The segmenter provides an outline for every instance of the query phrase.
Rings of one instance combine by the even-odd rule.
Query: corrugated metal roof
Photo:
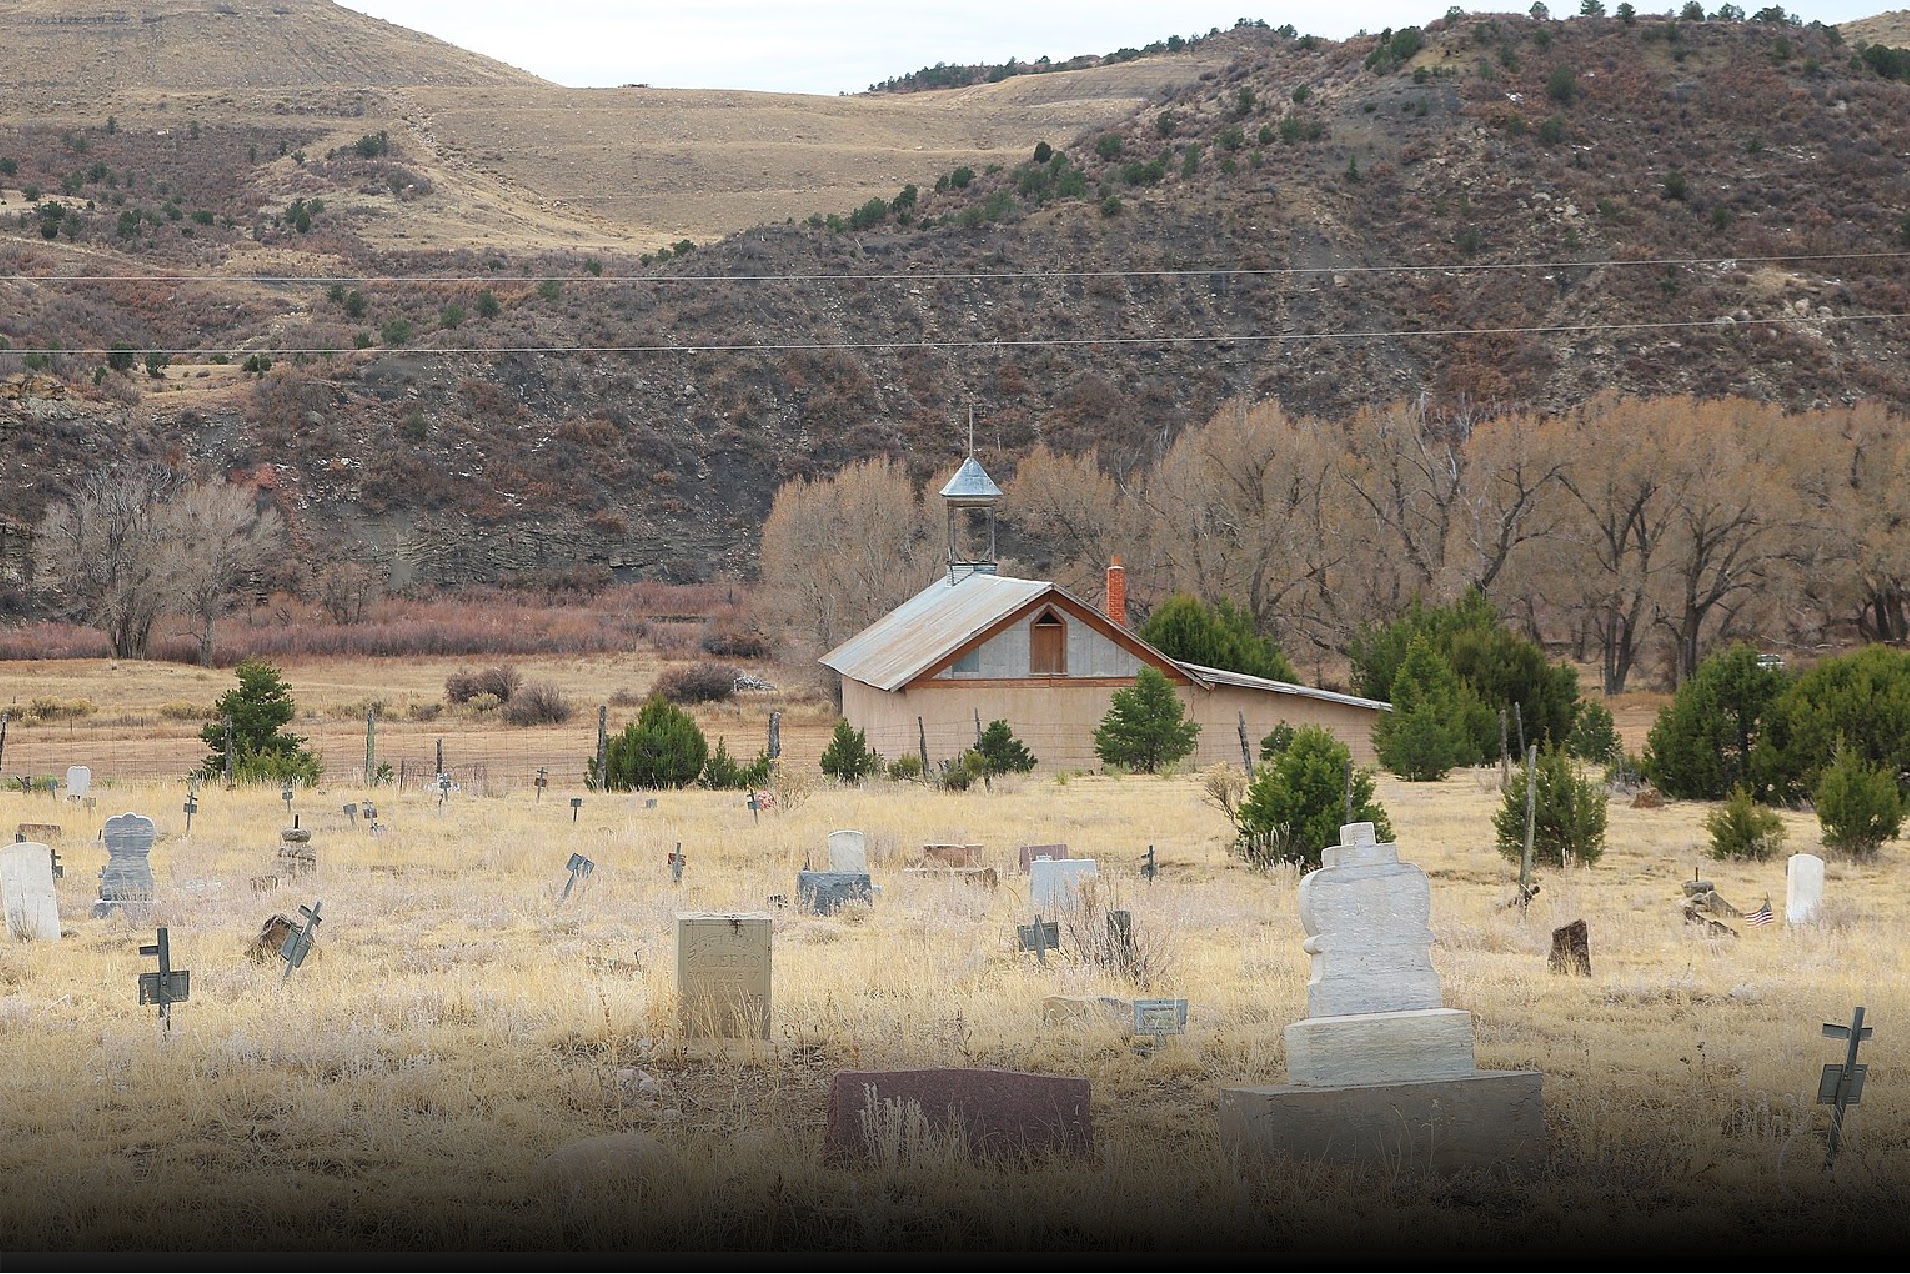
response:
[[[1000,499],[1003,493],[987,474],[975,458],[970,455],[940,493],[944,498],[960,500]]]
[[[985,629],[1052,588],[1051,583],[973,573],[952,581],[944,576],[824,656],[820,662],[844,676],[887,692],[897,690],[939,659]]]
[[[1187,663],[1179,663],[1181,667],[1200,680],[1271,692],[1293,694],[1353,706],[1389,712],[1392,706],[1385,702],[1223,670]]]

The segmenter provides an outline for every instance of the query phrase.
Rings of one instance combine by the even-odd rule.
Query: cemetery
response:
[[[1535,1251],[1639,1244],[1801,1246],[1834,1225],[1840,1243],[1902,1242],[1908,1099],[1893,1057],[1910,1005],[1902,961],[1910,898],[1893,855],[1706,859],[1705,802],[1610,803],[1607,851],[1595,864],[1535,869],[1528,901],[1492,840],[1498,769],[1461,770],[1436,783],[1376,779],[1393,839],[1355,821],[1312,873],[1243,859],[1197,776],[1010,775],[960,793],[893,781],[789,786],[771,802],[739,791],[593,792],[556,769],[493,791],[364,783],[348,769],[314,787],[126,780],[95,764],[85,803],[0,790],[0,825],[24,829],[0,854],[8,939],[0,944],[1,1228],[7,1248],[433,1247],[898,1248],[1494,1246]],[[1741,905],[1698,925],[1681,909],[1694,897]],[[1813,820],[1785,811],[1792,847],[1818,849]],[[1763,897],[1771,924],[1740,919]]]

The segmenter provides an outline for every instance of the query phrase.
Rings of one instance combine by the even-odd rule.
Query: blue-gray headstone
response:
[[[151,818],[127,812],[107,820],[102,831],[102,837],[109,854],[109,863],[102,869],[99,901],[95,909],[98,914],[105,914],[118,904],[149,901],[154,897],[155,887],[148,856],[156,837],[156,826]]]
[[[872,897],[871,875],[865,872],[802,871],[798,873],[798,892],[800,904],[803,908],[823,915],[832,914],[847,902],[858,900],[868,902]]]

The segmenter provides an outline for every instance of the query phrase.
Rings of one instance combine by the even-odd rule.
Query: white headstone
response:
[[[1055,860],[1038,858],[1031,861],[1029,867],[1031,901],[1033,910],[1044,916],[1053,916],[1075,905],[1084,882],[1098,877],[1098,867],[1094,859],[1063,859]]]
[[[829,860],[829,870],[833,872],[867,872],[866,837],[860,830],[839,830],[830,833],[828,840]]]
[[[0,849],[0,900],[4,902],[5,929],[10,940],[57,941],[61,935],[50,847],[32,842],[17,842]]]
[[[1822,901],[1825,873],[1825,863],[1823,859],[1807,853],[1798,853],[1789,858],[1787,870],[1787,889],[1785,913],[1787,923],[1795,925],[1809,923],[1815,920]]]
[[[1373,823],[1353,823],[1342,827],[1341,845],[1322,850],[1322,869],[1303,877],[1298,890],[1299,913],[1307,936],[1302,948],[1312,957],[1308,988],[1309,1017],[1414,1011],[1441,1008],[1441,983],[1431,963],[1430,884],[1422,870],[1398,860],[1396,845],[1378,843]]]
[[[89,766],[76,765],[68,768],[66,775],[66,785],[68,796],[75,799],[82,798],[89,794],[93,776]]]

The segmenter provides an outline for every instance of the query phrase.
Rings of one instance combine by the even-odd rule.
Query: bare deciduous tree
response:
[[[179,611],[194,621],[200,664],[211,665],[215,621],[229,612],[240,589],[285,545],[285,534],[281,516],[254,491],[221,481],[188,484],[162,509],[161,518],[172,530],[176,601]]]

